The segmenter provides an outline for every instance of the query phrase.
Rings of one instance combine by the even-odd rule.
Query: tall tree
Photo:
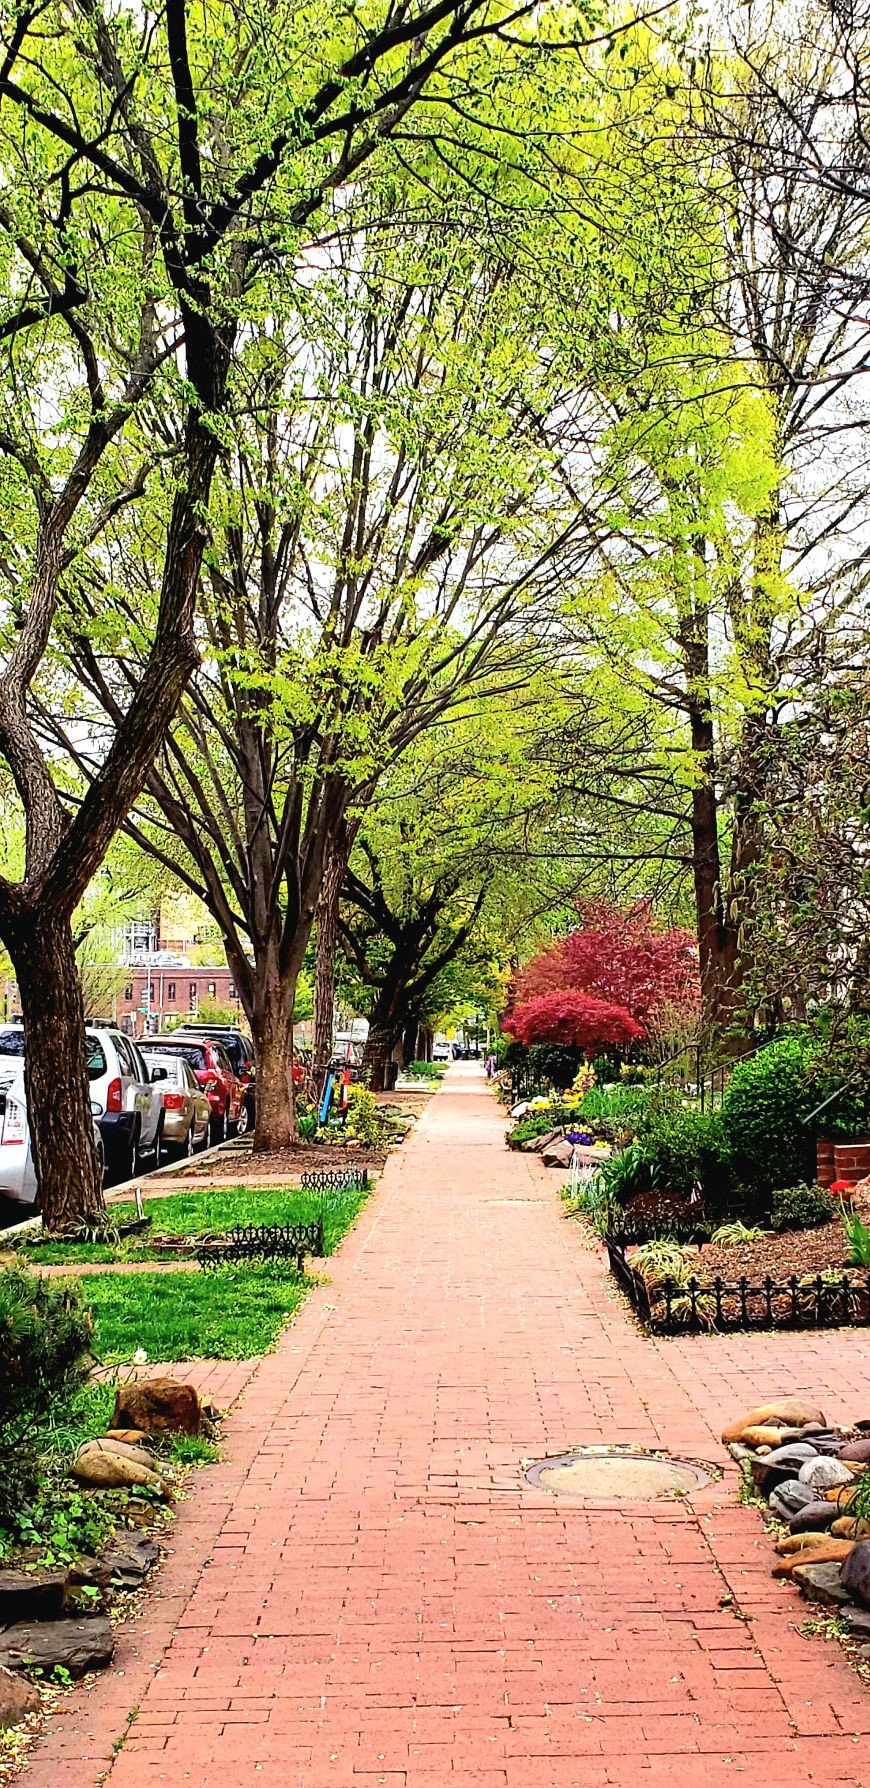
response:
[[[269,286],[287,284],[287,264],[310,256],[310,225],[328,197],[354,182],[467,44],[526,15],[483,0],[409,0],[336,14],[319,0],[269,11],[243,5],[232,14],[175,0],[152,18],[85,0],[16,7],[2,33],[0,131],[6,168],[0,235],[6,301],[0,327],[5,352],[0,449],[8,509],[16,513],[15,549],[5,556],[4,664],[0,678],[0,749],[11,770],[28,831],[25,875],[0,881],[0,933],[11,954],[22,994],[31,1130],[44,1219],[56,1229],[98,1216],[102,1208],[86,1073],[83,1012],[70,923],[72,912],[153,767],[197,658],[194,619],[212,484],[224,447],[227,398]],[[123,656],[131,673],[111,706],[87,794],[71,813],[33,721],[41,669],[64,609],[72,632],[91,629],[82,654]],[[163,446],[168,454],[166,499],[152,530],[148,606],[131,621],[113,576],[112,528],[141,495]],[[94,631],[88,596],[97,581],[101,620]]]

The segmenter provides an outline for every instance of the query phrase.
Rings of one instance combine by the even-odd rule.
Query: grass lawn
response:
[[[129,1358],[143,1348],[150,1361],[181,1361],[198,1358],[245,1359],[268,1352],[285,1324],[302,1303],[311,1283],[281,1264],[226,1267],[200,1273],[95,1274],[81,1281],[83,1301],[93,1310],[96,1355],[106,1364]]]
[[[25,1236],[18,1247],[41,1264],[108,1264],[112,1262],[161,1258],[160,1249],[154,1247],[153,1236],[221,1235],[234,1226],[250,1224],[275,1225],[313,1222],[323,1215],[325,1254],[333,1252],[355,1219],[369,1192],[342,1190],[320,1194],[293,1187],[261,1189],[240,1187],[145,1198],[145,1209],[153,1224],[149,1232],[124,1238],[118,1243],[35,1243]],[[134,1220],[136,1213],[133,1203],[109,1206],[108,1218],[110,1226]]]

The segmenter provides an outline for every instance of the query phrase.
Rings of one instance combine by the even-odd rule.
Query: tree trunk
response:
[[[314,1086],[318,1096],[333,1052],[333,1037],[336,960],[340,895],[347,867],[349,850],[339,846],[331,853],[325,873],[317,911],[317,931],[314,996]]]
[[[293,1147],[298,1139],[292,1069],[293,1035],[293,997],[295,990],[295,975],[291,988],[270,975],[259,990],[255,1011],[251,1019],[256,1062],[256,1119],[253,1146],[254,1154]]]
[[[45,1229],[56,1233],[102,1222],[106,1212],[94,1134],[86,1056],[84,1005],[70,919],[44,906],[20,912],[8,941],[18,984],[25,1039],[25,1074],[31,1139],[40,1208]]]
[[[371,1022],[362,1066],[369,1071],[369,1084],[372,1091],[379,1092],[390,1090],[392,1063],[391,1059],[396,1040],[396,1029],[393,1021],[373,1018]]]

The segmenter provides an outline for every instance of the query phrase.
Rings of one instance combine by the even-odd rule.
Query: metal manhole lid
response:
[[[720,1474],[714,1468],[664,1454],[620,1447],[587,1447],[567,1454],[545,1458],[526,1467],[525,1477],[534,1487],[588,1501],[644,1501],[685,1496]]]

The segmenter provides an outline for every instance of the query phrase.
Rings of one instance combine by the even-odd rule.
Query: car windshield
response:
[[[194,1070],[205,1070],[208,1066],[204,1048],[200,1045],[189,1043],[174,1042],[170,1044],[161,1042],[159,1046],[143,1046],[150,1057],[154,1055],[167,1056],[179,1056],[188,1062]]]
[[[176,1055],[165,1053],[155,1053],[148,1051],[148,1061],[150,1068],[160,1067],[165,1070],[166,1078],[174,1084],[187,1085],[184,1072],[185,1065],[183,1059]]]
[[[0,1054],[20,1057],[24,1056],[24,1035],[23,1030],[5,1030],[0,1033]]]

